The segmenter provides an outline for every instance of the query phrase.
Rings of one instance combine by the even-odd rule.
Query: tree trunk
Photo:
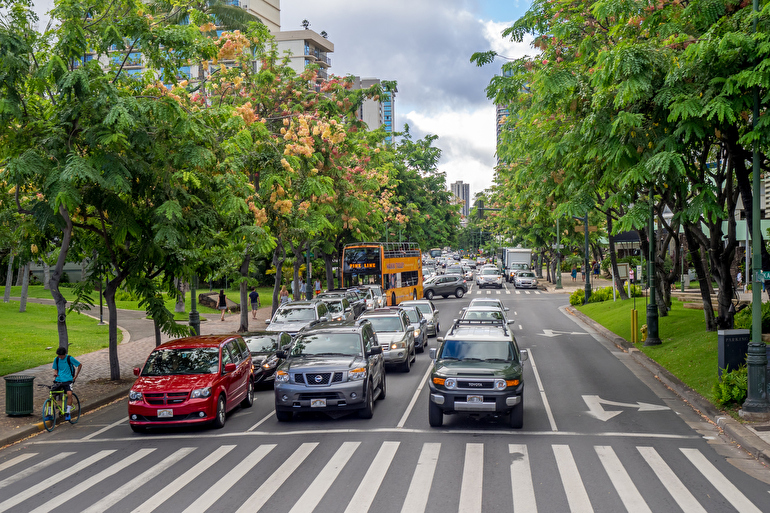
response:
[[[333,262],[332,255],[324,253],[323,257],[325,268],[325,276],[326,286],[327,290],[334,288]]]
[[[161,333],[161,328],[160,324],[156,318],[153,318],[154,329],[155,337],[155,345],[156,347],[160,346],[162,342]]]
[[[292,295],[295,301],[302,299],[300,293],[300,275],[299,270],[302,263],[302,253],[300,244],[295,244],[291,240],[290,245],[294,258],[293,267],[293,286]]]
[[[175,304],[175,313],[185,313],[185,303],[186,299],[185,284],[181,278],[177,278],[176,281],[178,293],[177,300]]]
[[[43,261],[43,278],[44,290],[50,290],[50,283],[49,285],[50,277],[50,266],[46,263],[48,262]]]
[[[614,285],[617,290],[621,300],[625,300],[629,299],[625,289],[619,276],[616,250],[614,240],[611,235],[612,231],[613,220],[611,214],[608,212],[606,216],[607,224],[607,228],[609,244],[609,251],[612,271],[615,282]]]
[[[700,247],[688,224],[684,224],[684,229],[692,264],[695,270],[701,294],[704,311],[704,317],[707,331],[716,331],[717,327],[711,300],[711,293],[709,283],[700,253]]]
[[[108,325],[109,329],[109,341],[108,352],[109,356],[110,380],[120,380],[120,367],[117,347],[118,343],[117,338],[117,310],[115,300],[115,293],[128,274],[123,271],[118,271],[118,274],[113,279],[108,281],[104,291],[104,297],[109,313]]]
[[[58,211],[63,218],[65,225],[62,231],[62,242],[58,258],[50,280],[50,290],[57,308],[57,327],[59,338],[59,346],[68,349],[68,334],[66,322],[66,310],[67,302],[59,290],[59,283],[63,274],[63,269],[71,242],[73,227],[72,221],[66,208],[61,204]]]
[[[250,255],[247,250],[240,267],[241,282],[240,283],[240,325],[237,331],[240,333],[248,332],[249,328],[248,288],[248,274],[250,263]]]
[[[21,296],[20,301],[20,308],[19,312],[22,313],[26,312],[26,308],[28,296],[29,278],[31,263],[27,262],[23,267],[24,274],[22,284]]]
[[[4,303],[8,303],[10,300],[11,289],[13,277],[13,266],[14,254],[12,250],[9,254],[9,259],[4,295]]]
[[[276,247],[273,254],[273,263],[276,269],[274,288],[273,292],[271,317],[274,315],[280,303],[280,294],[282,279],[282,267],[286,255],[282,240],[278,238]]]
[[[16,282],[15,286],[21,286],[23,282],[25,264],[23,264],[19,266],[17,274]]]

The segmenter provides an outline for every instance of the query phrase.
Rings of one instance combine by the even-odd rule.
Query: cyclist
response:
[[[55,391],[63,390],[67,392],[67,402],[65,420],[70,421],[70,412],[72,408],[72,386],[82,369],[82,364],[74,358],[67,354],[67,349],[63,347],[59,347],[56,351],[57,357],[53,362]]]

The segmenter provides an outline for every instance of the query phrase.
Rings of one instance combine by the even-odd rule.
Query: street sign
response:
[[[755,278],[755,282],[761,282],[770,280],[770,272],[758,271],[757,272]]]
[[[584,231],[584,225],[576,225],[574,229],[576,233],[583,233]],[[597,232],[598,228],[597,226],[589,226],[589,232]]]

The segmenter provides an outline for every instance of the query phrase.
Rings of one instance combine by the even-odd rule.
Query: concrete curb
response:
[[[596,323],[589,317],[568,305],[565,310],[590,326],[620,349],[630,354],[636,362],[648,370],[653,376],[670,389],[699,414],[706,417],[721,429],[736,444],[766,466],[770,466],[770,445],[729,415],[719,410],[710,402],[642,352],[633,344],[602,326]]]

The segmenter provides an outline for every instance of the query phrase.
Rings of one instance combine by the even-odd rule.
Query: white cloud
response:
[[[483,21],[484,32],[484,36],[490,45],[490,49],[495,51],[499,55],[511,59],[516,59],[528,55],[532,56],[538,52],[531,45],[533,38],[529,33],[525,35],[522,42],[511,41],[509,37],[503,38],[502,32],[513,24],[512,22]]]

